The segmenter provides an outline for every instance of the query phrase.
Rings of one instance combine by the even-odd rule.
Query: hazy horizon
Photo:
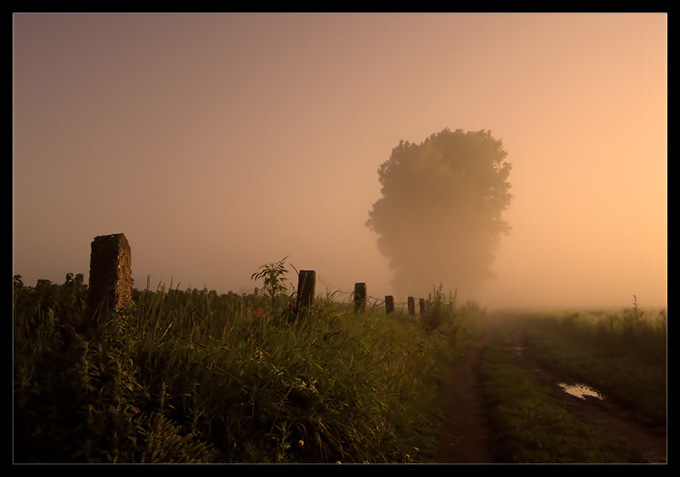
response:
[[[667,15],[661,14],[30,14],[13,15],[13,271],[32,287],[39,278],[62,284],[67,273],[89,274],[90,245],[95,236],[124,232],[130,244],[135,288],[164,284],[245,294],[262,285],[249,279],[260,265],[287,258],[295,268],[317,270],[317,293],[352,290],[355,282],[367,282],[368,295],[379,298],[394,293],[389,284],[391,272],[376,244],[377,236],[365,226],[371,206],[381,197],[377,170],[402,139],[418,143],[442,129],[487,130],[502,141],[511,165],[512,203],[503,215],[513,231],[501,240],[492,269],[496,277],[475,300],[485,307],[586,307],[631,306],[635,294],[641,308],[667,305]],[[291,284],[297,286],[294,269],[289,266]]]

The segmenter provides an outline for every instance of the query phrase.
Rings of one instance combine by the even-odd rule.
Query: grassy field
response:
[[[87,289],[80,275],[68,275],[62,286],[40,281],[32,288],[14,279],[14,462],[213,462],[217,463],[340,462],[432,462],[442,416],[444,388],[452,365],[479,332],[474,322],[482,315],[474,305],[460,307],[435,291],[428,316],[421,319],[398,313],[386,317],[382,308],[355,315],[352,307],[320,296],[309,313],[293,318],[288,298],[283,293],[219,294],[205,290],[135,289],[130,309],[107,322],[88,327],[83,317]]]
[[[512,336],[520,330],[528,336],[530,345],[544,363],[558,371],[592,387],[634,410],[639,420],[663,430],[666,424],[666,312],[650,311],[644,312],[634,308],[627,310],[503,314],[495,320],[500,325],[495,341],[485,352],[480,368],[482,387],[493,435],[492,443],[497,460],[502,462],[563,463],[637,463],[645,460],[619,437],[594,424],[578,418],[569,402],[559,398],[539,381],[535,374],[519,365],[513,357],[515,342]]]
[[[585,422],[577,417],[569,403],[549,391],[532,372],[515,363],[512,348],[512,340],[506,336],[498,336],[484,354],[480,369],[483,396],[487,408],[492,436],[491,442],[493,453],[498,462],[511,463],[630,463],[643,461],[625,441],[595,425]]]
[[[638,415],[651,424],[665,425],[666,416],[667,374],[666,358],[667,354],[666,310],[640,310],[635,307],[630,309],[601,311],[566,311],[561,313],[528,315],[521,326],[544,361],[559,370],[595,387],[607,395],[612,396],[636,411]]]
[[[85,320],[86,287],[82,275],[68,275],[61,286],[39,280],[35,287],[25,286],[17,275],[14,281],[14,402],[14,462],[297,463],[425,463],[434,461],[445,409],[445,390],[454,365],[491,325],[497,330],[478,367],[485,409],[492,432],[492,450],[498,462],[641,462],[640,457],[622,439],[576,417],[569,405],[544,388],[536,377],[513,360],[511,334],[521,329],[543,362],[627,404],[649,423],[664,428],[666,418],[666,311],[624,310],[505,314],[502,320],[489,316],[473,303],[457,305],[455,297],[433,289],[425,316],[413,316],[398,312],[387,317],[381,305],[356,314],[351,303],[338,303],[332,295],[318,296],[311,311],[295,315],[289,291],[275,279],[256,293],[242,295],[167,288],[135,290],[129,309],[93,326]]]

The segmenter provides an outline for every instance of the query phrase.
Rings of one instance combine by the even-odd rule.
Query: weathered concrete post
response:
[[[425,313],[426,307],[425,299],[423,298],[419,298],[419,311],[422,316]]]
[[[394,312],[394,301],[393,296],[385,296],[385,302],[386,314],[389,314]]]
[[[314,270],[299,270],[298,289],[298,294],[296,306],[296,314],[300,313],[303,308],[309,308],[313,305],[315,293],[316,273]]]
[[[366,283],[355,283],[354,294],[354,309],[355,313],[362,312],[362,313],[366,311]]]
[[[415,304],[414,297],[408,297],[408,311],[410,315],[415,315]]]
[[[112,313],[123,311],[131,302],[132,290],[131,265],[131,250],[125,234],[116,234],[99,236],[95,237],[91,245],[90,271],[87,304],[87,315],[90,320],[95,318],[102,319],[108,319]]]

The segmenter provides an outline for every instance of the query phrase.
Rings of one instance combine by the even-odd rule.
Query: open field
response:
[[[621,463],[666,462],[666,390],[665,331],[659,324],[666,316],[649,316],[644,323],[636,323],[634,329],[617,330],[606,324],[613,315],[593,316],[587,313],[571,313],[546,316],[524,315],[509,321],[507,315],[497,329],[495,339],[480,362],[480,372],[487,417],[493,436],[489,444],[494,448],[494,460],[506,462],[576,463]]]
[[[356,314],[351,306],[320,295],[309,313],[295,317],[286,297],[273,298],[264,294],[220,295],[203,290],[156,289],[134,290],[131,307],[111,320],[89,328],[84,321],[86,289],[80,276],[69,275],[62,286],[40,281],[34,288],[14,280],[14,462],[25,462],[388,463],[475,462],[626,463],[665,462],[666,384],[666,316],[635,309],[620,312],[494,315],[471,303],[462,305],[433,291],[425,315],[387,314],[379,307]],[[606,398],[574,399],[545,377],[549,374],[592,386]],[[609,419],[582,408],[586,402],[615,412],[618,424]],[[473,440],[478,451],[454,452],[452,443],[463,449]],[[467,425],[455,414],[467,408]],[[636,440],[642,431],[650,439]]]
[[[267,295],[210,294],[207,290],[134,290],[132,308],[110,322],[87,330],[83,325],[85,288],[72,278],[60,286],[40,282],[34,289],[15,282],[14,395],[15,460],[21,462],[404,462],[431,461],[441,421],[442,389],[449,369],[475,333],[474,326],[464,326],[477,311],[473,307],[426,323],[398,312],[386,318],[382,311],[355,314],[352,307],[319,297],[310,313],[293,319],[286,299],[274,303]]]

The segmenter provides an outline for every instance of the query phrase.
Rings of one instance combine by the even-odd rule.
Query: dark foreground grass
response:
[[[479,314],[475,307],[433,307],[439,314],[422,320],[401,314],[385,316],[382,310],[358,314],[348,307],[320,297],[312,310],[293,320],[287,302],[260,295],[219,295],[203,290],[134,290],[134,302],[128,311],[92,328],[85,325],[83,307],[87,291],[80,276],[69,275],[62,286],[40,281],[35,288],[24,286],[17,277],[14,292],[14,462],[296,463],[301,462],[432,462],[442,416],[444,388],[452,364],[476,329],[470,317]]]
[[[567,312],[526,316],[517,323],[528,335],[542,360],[551,366],[595,388],[606,395],[624,404],[638,415],[641,420],[661,428],[665,427],[667,402],[666,329],[666,316],[664,311],[643,311],[634,309],[623,310]]]
[[[632,463],[644,461],[625,441],[595,425],[579,419],[572,411],[571,405],[547,390],[531,372],[516,364],[509,339],[502,332],[484,353],[480,368],[483,394],[492,432],[492,450],[497,462],[510,463]]]

